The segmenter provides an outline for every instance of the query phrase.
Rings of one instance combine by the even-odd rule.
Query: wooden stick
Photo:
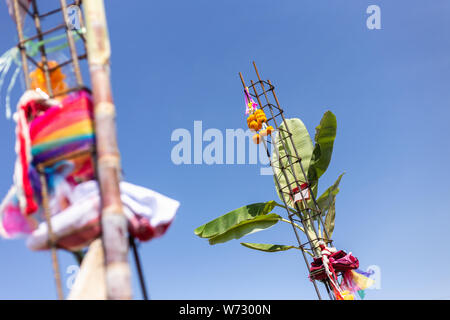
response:
[[[23,24],[20,13],[19,4],[19,0],[14,0],[14,13],[17,26],[17,29],[19,41],[20,45],[19,46],[20,51],[22,60],[22,64],[24,72],[25,83],[27,90],[28,88],[29,90],[31,81],[29,77],[29,70],[28,66],[27,59],[26,49],[23,43],[24,39],[23,28]]]
[[[128,261],[128,244],[127,221],[123,211],[120,195],[119,183],[121,169],[119,152],[116,139],[115,112],[115,107],[113,102],[109,74],[110,46],[103,0],[89,0],[84,2],[84,8],[87,33],[87,49],[93,96],[94,107],[97,155],[97,172],[102,203],[101,214],[103,247],[105,256],[105,276],[108,299],[132,299],[130,268]]]
[[[96,239],[90,244],[89,249],[82,262],[80,268],[67,299],[68,300],[106,300],[105,275],[104,254],[101,239]]]
[[[41,185],[42,205],[44,212],[45,218],[47,225],[48,239],[49,245],[51,252],[53,272],[55,280],[57,291],[57,295],[59,300],[64,300],[61,278],[59,264],[57,255],[56,240],[55,234],[53,232],[51,221],[51,217],[49,205],[48,193],[47,186],[47,182],[44,169],[41,165],[38,167],[39,172]]]

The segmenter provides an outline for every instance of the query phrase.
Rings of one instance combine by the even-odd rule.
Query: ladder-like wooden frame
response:
[[[88,59],[87,40],[84,34],[81,30],[85,30],[85,24],[81,8],[82,4],[82,0],[75,0],[68,4],[66,0],[59,0],[59,7],[50,11],[42,13],[38,10],[37,0],[24,0],[30,3],[30,7],[21,0],[14,0],[13,5],[14,17],[16,22],[18,41],[17,47],[20,51],[22,68],[24,73],[25,85],[27,90],[31,88],[29,73],[30,70],[29,63],[42,70],[45,78],[46,90],[51,98],[65,95],[74,92],[82,90],[91,91],[83,80],[80,64]],[[42,186],[41,192],[42,200],[42,204],[48,229],[49,244],[51,251],[53,271],[56,284],[58,299],[64,299],[60,271],[57,254],[57,248],[55,236],[52,229],[50,216],[48,187],[45,169],[53,165],[59,161],[71,159],[91,153],[96,169],[96,180],[98,177],[98,160],[96,146],[79,152],[65,155],[56,159],[40,164],[36,167],[39,173]],[[50,36],[61,30],[65,31],[66,39],[70,54],[70,59],[54,66],[50,67],[45,42]],[[52,89],[50,77],[51,72],[57,69],[66,66],[72,67],[75,75],[76,84],[63,92],[54,93]],[[143,297],[147,301],[148,296],[144,280],[140,259],[134,239],[130,236],[128,240],[133,252]],[[47,30],[43,30],[41,20],[52,15],[62,14],[62,23],[59,24]],[[78,18],[80,25],[80,29],[74,29],[70,27],[68,12],[69,6],[76,6],[79,8],[78,13]],[[25,17],[29,16],[34,22],[35,34],[31,36],[25,37],[24,32],[24,22],[21,16],[21,11],[26,13]],[[38,63],[27,51],[27,43],[37,40],[42,63]],[[77,49],[75,36],[80,37],[82,41],[81,52],[77,52]],[[108,298],[114,298],[112,293],[108,290]],[[124,244],[128,246],[128,241]]]
[[[274,85],[268,80],[262,80],[255,63],[253,61],[253,65],[258,81],[251,80],[249,86],[246,86],[243,76],[239,73],[242,84],[244,88],[248,87],[249,93],[252,97],[256,98],[260,108],[267,114],[267,125],[271,125],[275,130],[275,132],[261,138],[272,168],[273,170],[276,187],[286,209],[287,215],[290,221],[297,241],[302,253],[303,258],[309,273],[310,271],[310,262],[304,250],[311,252],[315,258],[320,257],[319,241],[323,241],[328,244],[332,244],[332,240],[329,237],[323,221],[322,212],[311,189],[311,186],[302,164],[302,160],[296,148],[289,128],[284,115],[284,111],[281,107],[276,94]],[[289,200],[294,194],[293,189],[306,190],[300,186],[306,182],[308,191],[311,196],[312,204],[306,200],[302,192],[300,192],[301,198],[301,203],[294,202],[294,208],[288,206]],[[304,229],[311,228],[309,232],[316,236],[312,239],[306,231],[307,241],[302,241],[299,233],[296,227],[294,226],[296,222],[301,223]],[[335,298],[328,280],[322,281],[331,300]],[[287,152],[281,159],[276,145],[280,142],[284,150],[288,150],[288,143],[291,153]],[[286,186],[281,187],[280,178],[275,172],[275,168],[278,169],[286,182]],[[322,299],[316,280],[312,280],[318,298]],[[295,164],[299,167],[301,172],[301,176],[296,176]],[[324,237],[320,237],[317,231],[319,227],[323,230]],[[278,161],[274,161],[271,148],[276,154]]]

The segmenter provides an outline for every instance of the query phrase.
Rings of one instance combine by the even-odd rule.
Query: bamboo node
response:
[[[120,168],[120,159],[119,155],[115,154],[106,154],[104,155],[98,156],[97,161],[99,166],[108,167]]]
[[[95,111],[94,111],[96,119],[98,117],[110,116],[114,117],[115,115],[115,108],[114,104],[110,102],[103,101],[98,103],[95,106]]]
[[[102,211],[102,215],[109,214],[122,214],[122,208],[117,205],[111,205],[107,207],[104,207]]]

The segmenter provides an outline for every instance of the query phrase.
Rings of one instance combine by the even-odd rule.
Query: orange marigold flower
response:
[[[259,144],[260,142],[260,136],[259,134],[255,134],[253,137],[253,141],[255,144]]]

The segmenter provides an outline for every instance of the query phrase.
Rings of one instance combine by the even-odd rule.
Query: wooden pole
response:
[[[102,236],[105,259],[105,277],[108,299],[132,299],[130,275],[130,268],[128,262],[128,245],[127,222],[121,203],[119,185],[121,168],[120,163],[120,156],[116,139],[115,114],[115,107],[113,103],[109,73],[110,73],[110,46],[103,0],[83,0],[87,33],[87,51],[92,87],[95,116],[95,121],[97,156],[97,171],[102,203],[101,213],[102,217]]]
[[[53,272],[57,289],[57,295],[59,300],[63,300],[64,298],[61,279],[60,269],[57,254],[56,241],[56,237],[53,232],[51,220],[51,216],[49,204],[49,200],[47,186],[47,181],[45,173],[45,170],[43,166],[38,166],[39,173],[41,185],[42,205],[48,230],[47,229],[49,246],[51,251],[52,262]]]
[[[67,300],[106,300],[105,274],[104,253],[101,239],[97,239],[91,243],[87,252],[81,264],[79,272],[68,296]]]

